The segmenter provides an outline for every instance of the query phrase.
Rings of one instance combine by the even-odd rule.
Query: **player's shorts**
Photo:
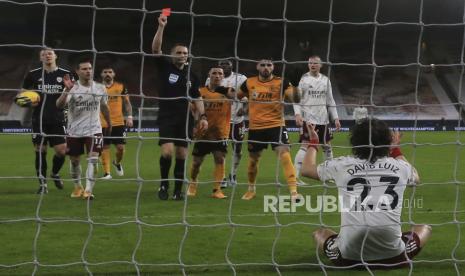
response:
[[[219,141],[203,142],[195,142],[194,145],[192,153],[193,156],[198,156],[200,157],[216,151],[227,153],[227,140],[217,140]]]
[[[186,122],[178,124],[159,124],[159,145],[162,145],[166,143],[174,143],[175,146],[186,147],[189,145],[187,139],[192,139],[192,135],[193,131],[192,124],[188,124],[186,130]]]
[[[333,136],[330,128],[329,125],[315,125],[315,132],[316,130],[319,137],[319,143],[322,144],[326,144],[332,140]],[[300,143],[303,141],[308,141],[309,139],[309,134],[307,129],[305,125],[304,126],[300,128],[300,137],[299,141]],[[309,124],[308,122],[304,122],[304,123]]]
[[[126,131],[125,126],[121,125],[122,126],[113,126],[112,129],[111,134],[107,134],[106,130],[108,129],[103,127],[102,131],[104,134],[104,142],[103,140],[104,145],[108,145],[112,144],[116,145],[121,144],[126,144],[125,138],[126,136]],[[110,136],[115,138],[109,138],[106,136]]]
[[[244,122],[236,123],[237,124],[231,123],[230,126],[230,139],[234,142],[242,142],[244,138],[245,134],[245,127]]]
[[[405,252],[397,256],[391,258],[372,261],[366,261],[369,263],[384,264],[389,266],[370,266],[370,268],[394,268],[406,266],[408,265],[408,260],[414,258],[421,250],[420,244],[420,240],[417,234],[413,232],[409,231],[402,233],[402,240],[405,244]],[[355,260],[344,259],[341,254],[337,245],[336,240],[338,236],[337,234],[331,236],[325,241],[323,249],[324,249],[324,254],[331,260],[334,265],[339,266],[348,266],[361,265],[361,261]]]
[[[67,154],[71,156],[78,156],[84,154],[84,149],[88,153],[92,152],[101,153],[103,146],[103,135],[99,133],[94,135],[93,137],[67,137],[66,142],[67,140]]]
[[[66,143],[65,134],[65,126],[57,124],[43,124],[41,129],[39,124],[33,124],[32,131],[33,129],[32,142],[35,145],[41,145],[41,144],[45,145],[49,144],[50,147]],[[47,135],[38,134],[42,132]],[[47,136],[49,135],[54,135],[52,136]],[[55,135],[60,135],[58,136],[53,136]]]
[[[287,130],[284,126],[282,127],[276,127],[264,129],[250,130],[249,128],[248,141],[248,152],[258,152],[263,150],[267,148],[270,143],[273,150],[278,146],[285,145],[289,145],[289,139]]]

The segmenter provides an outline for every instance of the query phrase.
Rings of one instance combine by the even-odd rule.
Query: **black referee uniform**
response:
[[[170,58],[164,57],[159,57],[155,59],[159,77],[159,109],[157,122],[159,129],[159,146],[168,143],[172,143],[178,147],[188,147],[187,138],[192,138],[194,119],[190,111],[188,96],[192,98],[200,98],[199,86],[200,84],[198,78],[191,72],[188,76],[188,66],[184,66],[183,69],[179,69],[172,63]],[[171,165],[171,158],[160,156],[160,162],[161,182],[158,194],[159,198],[163,200],[167,200],[167,193],[169,184],[168,179],[169,172]],[[185,159],[176,159],[174,171],[175,181],[175,187],[173,195],[173,199],[178,200],[182,200],[181,192],[184,178]]]

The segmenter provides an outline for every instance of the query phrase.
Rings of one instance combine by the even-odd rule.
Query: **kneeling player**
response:
[[[229,124],[231,113],[231,103],[230,99],[234,96],[231,88],[227,88],[220,86],[224,76],[222,68],[211,68],[209,74],[210,82],[208,86],[200,88],[200,93],[203,99],[205,108],[205,116],[207,117],[209,128],[203,133],[197,133],[196,138],[199,141],[194,144],[193,153],[193,161],[191,169],[191,182],[189,185],[187,195],[192,196],[196,195],[198,185],[197,180],[201,165],[206,154],[212,153],[214,158],[215,165],[214,176],[214,187],[212,197],[220,199],[226,198],[220,187],[224,175],[225,167],[225,158],[227,151],[227,141],[230,129]]]
[[[323,181],[334,180],[338,188],[341,209],[341,229],[339,234],[327,228],[322,228],[314,232],[314,238],[317,245],[336,266],[349,266],[367,263],[371,266],[396,267],[407,265],[409,260],[419,253],[431,235],[431,227],[427,225],[416,225],[408,232],[401,233],[401,218],[403,197],[406,187],[419,182],[419,177],[415,169],[406,161],[399,148],[400,136],[399,132],[392,133],[385,123],[376,119],[364,119],[352,128],[350,141],[352,146],[353,156],[345,156],[330,160],[320,165],[316,165],[316,155],[319,141],[313,125],[307,127],[311,140],[308,146],[302,169],[302,175]]]

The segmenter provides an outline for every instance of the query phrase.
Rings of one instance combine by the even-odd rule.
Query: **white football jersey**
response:
[[[317,169],[319,177],[323,181],[334,180],[338,189],[339,199],[339,205],[341,213],[341,226],[339,235],[337,239],[337,245],[343,258],[353,260],[379,260],[394,257],[404,252],[405,246],[401,238],[401,215],[404,191],[407,185],[413,184],[414,178],[414,169],[408,162],[390,157],[382,158],[373,163],[350,156],[333,159],[319,165]]]
[[[329,123],[330,117],[333,121],[339,118],[338,117],[336,106],[332,93],[331,81],[324,75],[320,73],[317,77],[312,76],[309,71],[301,77],[301,78],[298,86],[302,94],[300,104],[294,104],[294,110],[295,114],[301,114],[304,120],[313,124],[325,125]]]
[[[68,94],[67,101],[69,109],[68,112],[68,129],[67,131],[70,136],[91,136],[98,133],[102,133],[100,118],[100,104],[102,103],[107,104],[107,94],[105,86],[93,81],[89,87],[83,86],[77,81]]]
[[[228,87],[232,87],[236,92],[239,91],[240,87],[245,80],[247,80],[247,77],[239,73],[232,72],[230,76],[226,78],[224,78],[221,84],[223,86]],[[238,113],[239,109],[243,108],[243,104],[238,100],[234,100],[232,103],[231,108],[231,123],[235,124],[240,123],[244,120],[244,116],[237,116],[237,111]],[[208,86],[210,82],[211,81],[208,77],[204,86]]]

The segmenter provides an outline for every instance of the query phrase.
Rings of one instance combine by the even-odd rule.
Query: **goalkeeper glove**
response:
[[[32,106],[32,102],[30,98],[24,96],[20,96],[15,98],[15,102],[18,106],[23,107],[30,107]]]

